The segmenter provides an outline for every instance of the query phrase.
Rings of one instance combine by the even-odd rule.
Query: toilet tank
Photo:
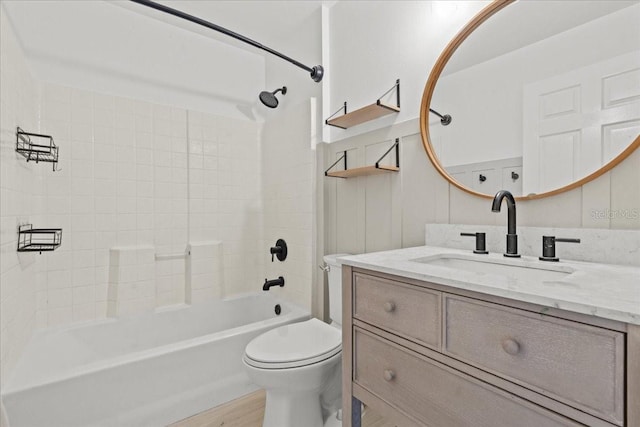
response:
[[[340,254],[324,255],[324,261],[328,268],[328,274],[329,308],[330,319],[334,322],[340,325],[342,324],[342,274],[341,267],[336,260],[337,258],[350,255],[350,254],[344,253]]]

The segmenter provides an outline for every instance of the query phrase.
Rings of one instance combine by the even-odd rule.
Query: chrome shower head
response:
[[[270,108],[275,108],[278,106],[279,102],[275,95],[279,92],[286,96],[287,90],[286,86],[281,87],[276,90],[272,92],[264,91],[260,93],[259,98],[262,103],[266,106]]]

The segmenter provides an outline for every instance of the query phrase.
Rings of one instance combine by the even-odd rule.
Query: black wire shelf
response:
[[[50,229],[34,229],[31,224],[20,225],[18,229],[18,243],[17,252],[35,252],[52,251],[58,248],[61,244],[62,232],[62,228]]]
[[[16,152],[17,152],[26,158],[27,162],[34,161],[37,163],[42,162],[48,162],[53,163],[53,171],[56,171],[56,167],[58,162],[59,152],[59,148],[55,144],[52,136],[26,132],[19,127],[17,127],[16,136]]]

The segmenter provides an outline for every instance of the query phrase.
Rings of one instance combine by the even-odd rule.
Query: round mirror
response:
[[[421,134],[427,154],[439,172],[455,186],[478,196],[491,197],[500,189],[505,189],[522,199],[533,199],[552,195],[578,187],[611,169],[640,145],[640,5],[638,1],[501,1],[488,5],[449,43],[435,65],[426,84],[421,105]]]

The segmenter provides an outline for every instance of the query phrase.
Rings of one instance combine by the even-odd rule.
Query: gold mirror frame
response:
[[[423,94],[420,111],[420,128],[423,145],[430,160],[438,172],[452,185],[470,194],[488,199],[494,196],[475,191],[461,184],[448,174],[440,164],[430,141],[429,128],[429,108],[437,81],[448,61],[458,48],[468,37],[472,32],[496,13],[516,1],[514,0],[495,0],[481,11],[451,40],[437,60],[428,78]],[[612,160],[594,172],[572,183],[554,190],[535,195],[517,196],[515,200],[531,200],[556,195],[579,187],[591,181],[609,171],[621,162],[640,146],[640,136],[638,136],[628,147]]]

